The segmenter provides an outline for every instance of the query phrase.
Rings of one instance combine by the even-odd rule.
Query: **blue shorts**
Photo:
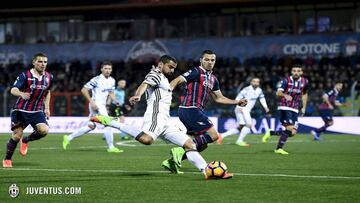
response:
[[[203,111],[197,108],[182,108],[180,107],[178,111],[180,121],[185,125],[189,134],[195,134],[199,135],[204,133],[205,132],[214,125],[212,123],[209,119],[203,112]]]
[[[320,115],[322,118],[324,122],[331,121],[333,121],[333,115],[332,115],[333,113],[331,109],[321,109],[323,110],[319,110],[320,114]]]
[[[35,112],[31,113],[29,112],[15,111],[17,110],[11,112],[11,130],[13,130],[18,127],[22,127],[24,130],[29,124],[35,129],[36,129],[36,125],[40,123],[46,123],[44,124],[48,125],[46,118],[46,116],[44,112]]]
[[[286,126],[293,125],[296,130],[298,127],[298,113],[294,112],[295,111],[285,110],[277,110],[279,111],[280,119],[281,124],[286,127]]]

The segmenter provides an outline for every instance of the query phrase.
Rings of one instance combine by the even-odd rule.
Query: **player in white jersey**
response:
[[[104,62],[101,66],[101,74],[93,78],[88,82],[84,86],[81,91],[84,96],[89,102],[89,117],[92,117],[96,115],[103,115],[108,116],[106,105],[107,98],[110,97],[113,101],[117,102],[114,94],[115,84],[115,80],[110,76],[112,71],[112,64],[109,62]],[[81,128],[69,135],[65,135],[63,139],[63,147],[65,150],[73,139],[83,135],[95,129],[97,125],[93,122],[89,121],[87,126]],[[113,133],[111,127],[105,127],[104,132],[104,136],[106,140],[108,147],[107,151],[117,153],[124,151],[115,147],[113,143]],[[91,90],[91,96],[89,95]]]
[[[110,117],[102,116],[96,116],[90,119],[93,121],[101,123],[118,129],[132,136],[141,143],[147,145],[151,145],[158,137],[184,148],[185,149],[188,160],[199,169],[203,174],[207,164],[197,150],[194,142],[177,126],[170,121],[170,114],[169,114],[172,97],[172,91],[168,80],[166,76],[172,75],[177,65],[176,59],[168,55],[164,55],[160,59],[158,66],[153,68],[146,76],[145,79],[137,89],[135,95],[130,98],[130,103],[134,104],[140,101],[142,95],[146,92],[147,107],[144,118],[142,129],[137,132],[135,128],[119,122],[117,120]],[[174,173],[178,173],[176,166],[174,162],[169,162],[169,164],[164,167]],[[222,179],[230,178],[234,175],[227,173]],[[208,178],[205,174],[206,179]]]
[[[222,139],[217,144],[221,144],[222,140],[223,139],[228,136],[236,134],[239,134],[239,138],[236,142],[237,145],[242,146],[248,147],[251,145],[244,141],[245,136],[251,131],[252,123],[252,119],[250,113],[256,103],[258,98],[266,113],[269,113],[269,109],[266,102],[262,89],[260,87],[260,78],[255,77],[250,80],[250,85],[242,89],[237,96],[235,100],[247,99],[248,103],[245,107],[236,106],[235,111],[236,118],[239,125],[238,128],[231,129],[221,134]]]

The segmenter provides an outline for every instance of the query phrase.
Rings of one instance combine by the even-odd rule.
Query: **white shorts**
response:
[[[189,138],[186,134],[186,132],[182,131],[178,126],[170,121],[170,118],[168,114],[163,113],[159,112],[159,113],[153,115],[147,112],[146,112],[144,116],[144,122],[142,128],[142,132],[143,132],[149,135],[155,140],[159,137],[164,140],[172,143],[182,147]]]
[[[237,121],[239,125],[250,125],[252,124],[252,120],[249,109],[238,107],[235,108],[235,113]]]
[[[89,117],[92,117],[97,115],[101,115],[108,116],[108,112],[107,109],[105,105],[101,105],[97,104],[98,109],[99,110],[95,111],[92,109],[90,103],[89,105]]]

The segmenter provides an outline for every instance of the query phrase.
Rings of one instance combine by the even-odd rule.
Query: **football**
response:
[[[205,169],[206,175],[210,177],[220,177],[224,176],[224,175],[227,170],[227,166],[223,162],[219,161],[211,161],[207,166]]]

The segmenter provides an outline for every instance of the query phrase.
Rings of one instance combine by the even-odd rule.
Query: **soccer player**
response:
[[[269,113],[269,109],[266,102],[262,89],[260,87],[260,78],[255,77],[250,80],[250,85],[242,89],[237,96],[235,100],[246,99],[249,103],[244,107],[236,106],[235,111],[236,118],[239,125],[238,128],[231,129],[221,134],[222,139],[217,139],[219,145],[223,139],[228,136],[240,133],[238,140],[236,142],[237,145],[245,147],[249,147],[251,145],[244,141],[245,136],[251,131],[252,123],[252,119],[250,113],[252,109],[255,105],[258,98],[266,113]]]
[[[334,124],[332,116],[333,116],[333,112],[334,106],[341,106],[346,104],[340,103],[337,99],[337,97],[339,93],[342,89],[344,84],[340,81],[336,81],[333,89],[323,94],[322,99],[323,97],[323,103],[319,106],[320,114],[324,122],[324,126],[320,128],[310,131],[313,136],[315,141],[317,141],[321,140],[320,135],[322,132],[326,131],[326,129]]]
[[[44,137],[48,134],[49,128],[47,121],[50,115],[50,89],[53,82],[53,75],[45,71],[47,66],[48,58],[44,53],[38,53],[34,55],[32,62],[33,68],[22,73],[18,76],[11,89],[11,94],[18,97],[16,102],[11,111],[11,124],[12,136],[8,142],[5,158],[3,161],[3,168],[12,168],[12,157],[18,143],[20,142],[20,155],[25,156],[28,150],[28,142],[38,140]],[[34,131],[29,136],[22,138],[23,130],[29,125],[33,126]]]
[[[308,80],[303,77],[302,66],[296,64],[292,66],[291,72],[291,76],[285,78],[281,81],[280,85],[277,90],[276,96],[280,98],[277,109],[279,113],[280,117],[280,121],[285,129],[284,131],[272,131],[268,130],[262,138],[262,142],[266,143],[269,138],[273,135],[280,136],[277,148],[273,151],[278,154],[285,155],[290,154],[282,148],[289,137],[296,135],[298,126],[298,119],[299,109],[302,104],[301,113],[304,116],[306,108],[308,95],[307,93],[308,89]]]
[[[101,74],[93,78],[88,82],[84,86],[81,91],[84,96],[89,102],[89,107],[90,117],[94,116],[98,114],[107,116],[108,114],[106,107],[106,103],[108,96],[117,103],[114,93],[115,85],[115,80],[110,76],[112,71],[112,62],[104,61],[101,66]],[[88,125],[81,128],[69,135],[65,135],[63,138],[63,147],[65,150],[72,140],[89,132],[96,128],[96,124],[92,121],[88,121]],[[105,127],[104,134],[108,147],[107,151],[111,153],[119,153],[124,151],[115,147],[113,143],[113,133],[111,127]],[[91,90],[92,96],[89,95]]]
[[[146,145],[150,145],[159,137],[179,146],[184,147],[186,155],[193,165],[194,164],[203,174],[207,164],[203,158],[196,149],[195,143],[183,132],[175,125],[170,122],[170,114],[169,114],[172,97],[172,91],[167,77],[173,74],[174,70],[177,66],[177,62],[175,58],[165,55],[160,58],[158,66],[154,68],[146,75],[145,79],[137,89],[135,95],[130,98],[130,103],[134,104],[140,101],[142,95],[146,92],[147,107],[144,116],[144,120],[142,130],[137,132],[135,128],[119,122],[109,117],[103,116],[95,116],[90,120],[114,127],[132,136],[141,143]],[[174,163],[168,163],[170,164],[165,166],[172,172],[176,172],[175,169]],[[232,178],[232,174],[227,173],[223,178]],[[208,178],[205,174],[206,179]]]
[[[200,59],[200,66],[194,68],[174,79],[171,83],[171,89],[173,89],[180,84],[186,83],[186,88],[183,95],[181,103],[178,110],[179,118],[188,130],[188,134],[195,135],[193,140],[197,148],[200,152],[207,148],[207,144],[215,141],[219,138],[219,134],[209,119],[203,112],[210,95],[217,103],[235,105],[245,106],[247,102],[247,99],[235,100],[229,99],[223,95],[220,89],[218,80],[212,71],[216,61],[216,54],[210,50],[204,50]],[[168,159],[163,162],[163,166],[167,165],[170,162],[174,161],[178,169],[181,168],[181,161],[187,157],[183,148],[178,147],[171,149],[172,158]]]

